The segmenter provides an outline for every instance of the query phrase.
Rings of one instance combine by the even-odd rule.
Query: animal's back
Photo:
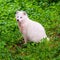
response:
[[[42,25],[34,21],[29,21],[28,27],[27,30],[27,35],[30,41],[37,42],[38,42],[43,38],[47,37],[44,29]]]

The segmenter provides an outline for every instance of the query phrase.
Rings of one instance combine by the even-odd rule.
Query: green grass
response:
[[[55,2],[48,0],[50,1],[46,0],[43,0],[39,2],[39,0],[35,1],[37,0],[30,1],[26,0],[8,0],[8,1],[6,0],[2,1],[4,0],[0,0],[0,60],[60,60],[60,1],[57,1],[57,2],[54,0]],[[48,36],[50,39],[50,41],[49,42],[45,40],[43,42],[39,43],[28,42],[27,44],[22,44],[22,42],[23,38],[21,33],[20,32],[18,28],[18,26],[17,22],[15,18],[15,12],[18,10],[22,10],[26,11],[29,17],[29,18],[42,24],[44,27]]]

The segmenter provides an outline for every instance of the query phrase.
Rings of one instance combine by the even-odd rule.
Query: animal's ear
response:
[[[18,11],[16,11],[16,14],[20,12]]]
[[[24,10],[23,14],[26,15],[26,12]]]

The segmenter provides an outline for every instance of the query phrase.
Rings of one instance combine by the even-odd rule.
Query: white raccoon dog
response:
[[[18,26],[23,35],[23,37],[26,44],[28,40],[32,41],[33,42],[37,42],[37,43],[41,41],[43,38],[47,38],[47,35],[46,35],[44,27],[39,23],[31,20],[30,18],[29,20],[27,13],[24,11],[17,11],[16,14],[16,19],[18,22]]]

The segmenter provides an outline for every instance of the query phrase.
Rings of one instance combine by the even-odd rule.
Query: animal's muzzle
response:
[[[16,20],[19,21],[19,19]]]

